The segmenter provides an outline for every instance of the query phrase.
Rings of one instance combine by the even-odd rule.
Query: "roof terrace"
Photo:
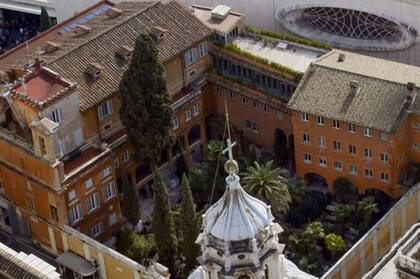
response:
[[[241,50],[275,63],[282,65],[298,72],[304,73],[312,61],[314,61],[319,57],[324,54],[324,52],[316,49],[303,46],[285,41],[281,41],[273,40],[272,42],[268,42],[265,40],[261,40],[251,37],[246,36],[244,37],[238,37],[234,40],[233,44],[240,48]]]

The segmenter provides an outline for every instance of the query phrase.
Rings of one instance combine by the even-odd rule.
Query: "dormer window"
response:
[[[45,52],[45,53],[49,54],[54,52],[60,48],[60,45],[57,43],[49,41],[47,41],[43,48],[43,49]]]
[[[91,28],[85,25],[79,25],[75,28],[74,32],[76,33],[74,33],[76,37],[80,37],[83,36],[91,31]]]
[[[167,31],[167,30],[159,26],[155,26],[151,28],[150,34],[154,40],[159,42],[163,40],[164,38],[164,36]]]
[[[103,68],[100,64],[96,63],[93,63],[89,64],[85,71],[85,75],[88,80],[92,82],[97,80],[100,76],[103,69]]]
[[[122,14],[122,10],[115,7],[111,7],[107,10],[106,14],[109,19],[112,19],[117,17],[121,15]]]
[[[123,62],[127,62],[131,60],[133,52],[133,48],[126,46],[121,46],[119,50],[118,50],[116,54],[117,58]]]

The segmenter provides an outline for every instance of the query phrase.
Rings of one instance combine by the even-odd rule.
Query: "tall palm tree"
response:
[[[254,162],[254,166],[249,166],[243,176],[244,188],[247,192],[256,197],[271,205],[274,215],[280,215],[287,212],[291,198],[290,194],[288,190],[287,179],[282,176],[283,171],[279,168],[273,168],[273,161],[270,161],[261,166],[258,162]]]

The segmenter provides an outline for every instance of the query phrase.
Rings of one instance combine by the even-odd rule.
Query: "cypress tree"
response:
[[[200,253],[200,248],[195,242],[200,232],[200,227],[199,220],[198,216],[196,212],[196,206],[193,199],[192,194],[190,187],[189,181],[185,173],[182,178],[182,201],[180,207],[180,228],[182,239],[180,246],[181,252],[185,259],[185,270],[190,271],[194,268],[197,262],[196,259]]]
[[[157,171],[155,171],[154,178],[154,208],[152,222],[153,231],[160,263],[168,267],[172,275],[175,277],[178,271],[177,257],[178,253],[177,248],[177,241],[174,221],[169,202],[167,191],[161,174]]]
[[[40,31],[42,32],[52,27],[53,25],[50,17],[45,7],[41,7],[40,22]]]
[[[133,226],[137,226],[136,225],[140,217],[139,210],[139,206],[137,194],[135,189],[131,182],[130,182],[127,174],[126,174],[122,176],[123,190],[123,213],[124,215]]]
[[[164,74],[164,68],[158,60],[158,51],[152,38],[146,34],[140,34],[136,41],[131,62],[128,69],[124,74],[120,83],[119,89],[121,94],[121,100],[122,104],[120,112],[120,118],[127,131],[128,139],[134,150],[134,158],[138,163],[140,160],[151,162],[152,169],[155,168],[164,148],[172,144],[171,124],[172,112]]]

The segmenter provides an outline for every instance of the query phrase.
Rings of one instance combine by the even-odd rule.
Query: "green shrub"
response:
[[[269,31],[247,26],[246,31],[249,33],[255,34],[257,38],[260,37],[264,36],[273,38],[287,41],[312,47],[319,48],[327,50],[332,50],[332,47],[330,45],[316,41],[303,38],[287,34],[282,34],[270,31]]]

